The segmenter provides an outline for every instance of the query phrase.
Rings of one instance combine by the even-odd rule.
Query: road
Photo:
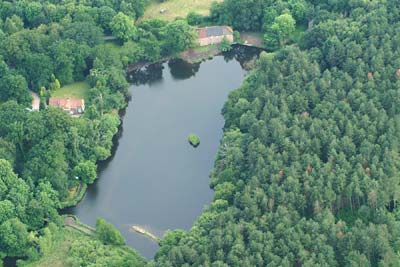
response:
[[[73,217],[69,216],[64,218],[64,225],[67,227],[69,227],[75,230],[77,230],[83,233],[93,236],[95,235],[95,231],[87,226],[85,226],[76,222],[76,219]]]

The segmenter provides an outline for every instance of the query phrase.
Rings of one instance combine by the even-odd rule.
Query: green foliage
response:
[[[223,111],[226,120],[224,134],[211,177],[211,185],[215,192],[214,200],[189,232],[173,231],[166,236],[152,266],[398,266],[400,233],[398,205],[399,197],[399,92],[399,9],[397,1],[310,1],[226,0],[213,4],[210,16],[202,19],[193,13],[187,17],[190,24],[207,23],[232,25],[237,30],[263,31],[269,48],[283,48],[275,54],[262,53],[254,71],[250,72],[241,88],[231,93]],[[182,20],[167,23],[156,20],[136,23],[133,19],[143,14],[145,1],[100,2],[88,1],[76,3],[36,1],[0,2],[0,256],[37,257],[52,254],[58,229],[43,228],[47,222],[58,222],[57,210],[66,196],[68,187],[76,185],[75,175],[82,177],[82,182],[91,183],[95,177],[95,162],[110,157],[113,137],[117,132],[120,121],[116,111],[126,106],[125,98],[129,95],[123,67],[130,63],[146,60],[153,61],[191,47],[195,34],[187,22]],[[44,87],[42,98],[61,85],[84,80],[86,75],[90,84],[86,114],[79,118],[71,118],[62,110],[49,108],[38,112],[29,112],[24,109],[32,104],[29,89],[37,92]],[[61,253],[70,266],[143,266],[143,261],[111,245],[105,245],[96,240],[80,240],[69,244],[70,249]],[[99,220],[97,234],[103,243],[122,245],[124,241],[120,233],[104,220]],[[103,44],[103,33],[112,33],[126,43],[122,46]],[[298,46],[285,48],[292,41],[298,41]],[[393,215],[387,208],[394,208]]]
[[[76,165],[73,171],[77,179],[81,179],[84,183],[88,184],[92,184],[95,180],[97,176],[96,169],[97,169],[95,163],[94,163],[91,161],[80,162],[77,166]]]
[[[221,51],[226,52],[230,51],[232,48],[230,41],[229,41],[225,36],[220,44],[220,47]]]
[[[204,20],[204,17],[201,15],[197,13],[193,12],[189,12],[186,19],[189,25],[194,26],[202,24]]]
[[[25,105],[29,105],[31,101],[31,96],[28,90],[28,85],[25,78],[21,75],[13,73],[5,64],[0,58],[0,63],[3,66],[0,72],[2,77],[0,80],[0,103],[11,99],[15,100],[19,103]]]
[[[249,74],[240,88],[232,92],[223,109],[225,120],[224,133],[211,177],[211,185],[215,191],[214,200],[189,231],[179,236],[176,242],[162,243],[153,266],[228,266],[232,267],[253,266],[397,266],[400,261],[398,244],[400,233],[399,208],[399,145],[400,135],[398,129],[400,111],[397,107],[400,74],[399,69],[400,56],[398,46],[399,8],[396,1],[375,2],[309,1],[304,6],[304,1],[259,1],[270,6],[263,19],[269,30],[276,33],[276,48],[283,47],[275,53],[261,53],[256,69]],[[251,20],[257,15],[246,1],[225,1],[215,5],[212,13],[222,24],[235,21],[244,29],[258,26]],[[302,16],[310,17],[310,27],[299,42],[300,48],[296,46],[285,47],[297,21],[303,23]],[[307,16],[304,8],[312,10]],[[292,19],[286,9],[293,15]]]
[[[113,35],[124,41],[126,41],[130,40],[134,38],[136,34],[136,29],[135,24],[133,19],[121,12],[118,13],[118,14],[114,16],[110,23],[110,27]]]
[[[106,267],[110,266],[127,267],[145,267],[145,261],[141,257],[134,253],[130,251],[125,251],[121,249],[103,245],[97,240],[87,240],[83,242],[79,239],[73,242],[66,262],[71,266],[77,266],[88,267],[93,266],[94,261],[96,263],[95,267]]]
[[[292,16],[289,14],[283,14],[275,18],[274,22],[271,26],[271,33],[276,37],[278,42],[280,46],[282,46],[287,43],[288,39],[289,36],[295,31],[295,27],[296,23]]]
[[[76,41],[77,44],[86,44],[90,46],[94,46],[100,44],[102,41],[102,36],[103,34],[102,29],[95,25],[94,23],[90,22],[84,22],[78,21],[80,22],[75,22],[68,24],[65,28],[63,32],[63,36],[67,39],[71,39]]]
[[[32,267],[55,266],[77,266],[86,267],[93,266],[106,267],[110,266],[133,267],[142,267],[146,265],[146,261],[136,252],[124,246],[119,246],[105,245],[97,239],[86,235],[78,231],[67,228],[60,228],[51,222],[47,227],[42,230],[43,234],[37,239],[37,243],[40,249],[40,259],[19,262],[20,266]]]
[[[188,140],[190,144],[194,147],[195,147],[199,146],[200,142],[200,138],[195,134],[191,134],[188,136]]]
[[[26,225],[19,221],[19,219],[14,218],[8,220],[4,222],[0,225],[0,249],[8,255],[13,256],[24,256],[29,247],[28,233]]]
[[[165,28],[164,38],[165,42],[164,46],[167,53],[174,53],[182,51],[189,48],[194,45],[195,36],[195,32],[193,28],[189,26],[187,22],[183,20],[178,20],[168,24]]]
[[[96,221],[96,234],[100,241],[101,240],[104,244],[115,245],[124,245],[125,241],[121,233],[111,224],[105,221],[104,219],[98,218]]]
[[[241,32],[235,31],[233,32],[234,42],[237,43],[241,44],[243,41],[241,38],[240,33]]]
[[[23,29],[24,24],[20,17],[16,16],[18,15],[14,15],[10,17],[8,17],[6,18],[4,26],[4,31],[9,34],[15,33]]]
[[[232,25],[234,29],[244,31],[261,31],[265,26],[270,27],[276,17],[289,11],[297,22],[302,23],[306,23],[309,15],[312,14],[313,7],[312,4],[320,4],[318,3],[309,3],[312,1],[300,0],[281,1],[259,0],[226,0],[219,3],[214,3],[211,8],[211,12],[209,19],[211,22],[219,24]]]

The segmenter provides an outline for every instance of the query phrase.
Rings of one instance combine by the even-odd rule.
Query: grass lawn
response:
[[[52,97],[56,97],[65,98],[69,97],[72,98],[81,98],[86,99],[88,95],[88,92],[90,88],[90,86],[87,82],[81,81],[83,82],[77,82],[67,85],[64,86],[57,90],[52,93]]]
[[[169,20],[167,21],[173,20],[178,17],[185,17],[190,12],[195,12],[202,15],[208,15],[212,2],[216,1],[217,2],[222,2],[222,0],[169,0],[161,3],[156,0],[152,0],[152,2],[147,8],[143,17],[143,19],[151,19],[155,18],[165,20]],[[166,10],[162,15],[159,11],[163,9]]]

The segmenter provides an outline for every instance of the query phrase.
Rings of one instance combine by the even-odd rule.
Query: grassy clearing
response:
[[[78,232],[66,228],[59,231],[56,236],[53,244],[52,245],[51,253],[43,257],[39,260],[35,262],[28,263],[25,267],[41,267],[45,266],[58,267],[64,267],[68,266],[66,262],[66,259],[72,243],[73,242],[78,239],[82,239],[83,242],[90,239],[82,234]]]
[[[222,0],[172,0],[166,1],[161,3],[156,0],[152,0],[152,3],[148,7],[142,19],[153,19],[155,18],[169,21],[173,20],[178,17],[186,17],[189,12],[195,12],[202,15],[208,15],[212,2],[216,1],[217,2],[222,2]],[[159,10],[165,10],[165,13],[161,14]]]
[[[78,249],[91,249],[92,251],[87,251],[89,258],[97,258],[104,261],[107,257],[109,261],[111,261],[110,257],[117,255],[129,257],[132,261],[133,257],[137,259],[137,263],[132,266],[145,266],[146,264],[145,259],[143,258],[135,251],[126,246],[104,245],[94,237],[68,227],[51,229],[51,239],[45,242],[46,246],[45,251],[41,251],[45,254],[41,258],[35,261],[25,262],[20,266],[29,267],[71,267],[71,260],[76,259],[77,255],[71,255],[71,249],[76,251]],[[77,222],[78,225],[93,231],[91,227]],[[90,245],[88,246],[82,245],[97,240],[97,245]],[[112,267],[116,265],[108,265]],[[94,259],[93,264],[95,265]]]
[[[88,92],[90,88],[90,86],[87,82],[81,81],[83,82],[77,82],[64,86],[57,90],[52,93],[52,97],[56,97],[65,98],[69,97],[72,98],[81,98],[86,99],[88,95]]]

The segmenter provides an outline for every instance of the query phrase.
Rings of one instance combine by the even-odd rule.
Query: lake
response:
[[[206,205],[212,200],[213,192],[209,187],[209,176],[223,131],[224,121],[221,111],[229,93],[240,86],[246,74],[243,64],[259,52],[255,49],[251,49],[237,46],[233,51],[223,56],[217,56],[200,64],[192,65],[178,60],[152,65],[130,76],[132,85],[130,89],[132,98],[123,116],[121,129],[111,158],[100,166],[98,180],[90,186],[83,200],[75,207],[71,208],[67,212],[77,215],[82,222],[94,226],[97,217],[102,217],[113,224],[122,232],[128,244],[149,259],[153,258],[158,247],[155,242],[131,230],[132,225],[138,225],[161,237],[167,229],[184,229],[189,230]],[[194,149],[187,141],[189,133],[195,133],[200,137],[201,145]]]

